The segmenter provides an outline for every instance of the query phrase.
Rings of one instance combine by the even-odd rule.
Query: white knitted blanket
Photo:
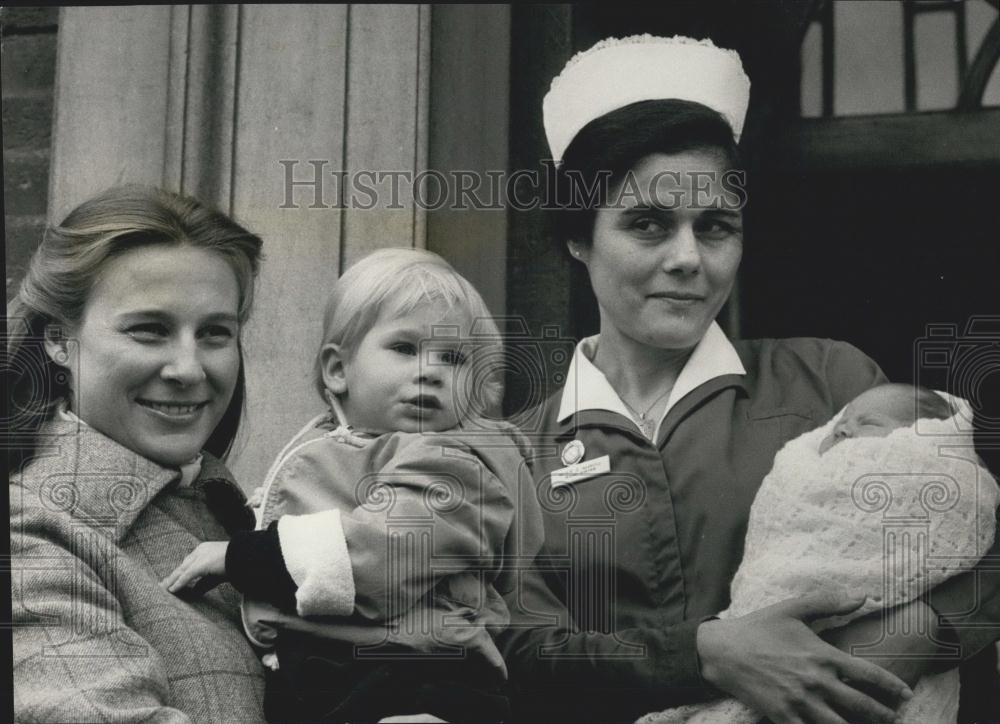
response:
[[[720,617],[739,617],[788,598],[826,591],[868,596],[862,607],[850,616],[826,619],[813,625],[815,630],[833,627],[877,609],[893,607],[916,598],[953,575],[973,566],[992,543],[999,493],[993,477],[975,463],[971,436],[958,434],[956,420],[920,420],[915,427],[896,429],[888,437],[847,439],[819,456],[818,445],[835,424],[839,415],[823,427],[792,440],[780,450],[755,499],[750,514],[744,557],[731,586],[731,605]],[[954,670],[921,679],[914,691],[915,696],[899,711],[906,723],[953,722],[958,711],[958,673]],[[755,722],[762,718],[737,700],[731,699],[702,705],[688,706],[647,714],[639,724],[686,722]]]

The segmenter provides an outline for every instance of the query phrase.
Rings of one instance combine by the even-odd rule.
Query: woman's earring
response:
[[[47,325],[44,331],[44,347],[52,362],[58,366],[65,366],[69,363],[70,357],[68,348],[69,341],[63,334],[61,328],[55,325]]]
[[[585,265],[587,264],[587,259],[584,254],[587,247],[576,241],[567,241],[567,248],[571,256]]]

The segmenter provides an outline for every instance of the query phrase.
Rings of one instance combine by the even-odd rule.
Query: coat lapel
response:
[[[158,494],[181,479],[179,470],[161,466],[126,448],[90,427],[69,421],[56,420],[48,423],[39,436],[39,455],[31,462],[31,475],[16,475],[14,479],[34,488],[26,493],[36,495],[41,506],[54,512],[66,514],[83,523],[107,532],[119,543]],[[252,524],[253,514],[244,506],[245,498],[224,465],[211,455],[204,454],[201,473],[192,484],[192,488],[202,491],[210,508],[230,533]]]

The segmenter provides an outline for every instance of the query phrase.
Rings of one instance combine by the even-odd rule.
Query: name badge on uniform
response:
[[[551,472],[551,486],[555,488],[589,479],[602,474],[610,472],[610,458],[608,454],[598,458],[578,463]]]

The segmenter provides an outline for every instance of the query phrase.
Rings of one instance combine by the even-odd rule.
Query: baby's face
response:
[[[865,437],[884,437],[894,430],[914,423],[914,398],[907,388],[902,386],[876,387],[863,393],[849,403],[832,431],[820,444],[819,453],[822,454],[846,438]]]
[[[376,432],[436,432],[456,427],[461,417],[468,414],[469,406],[463,370],[468,364],[462,342],[468,339],[469,323],[466,315],[441,306],[429,305],[400,316],[388,318],[380,317],[362,339],[353,355],[342,364],[342,389],[330,390],[339,395],[348,421],[356,428]]]

